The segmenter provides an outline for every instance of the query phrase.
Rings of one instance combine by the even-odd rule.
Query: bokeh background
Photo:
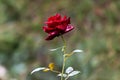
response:
[[[61,39],[58,37],[51,41],[46,41],[44,40],[47,35],[42,29],[42,27],[49,16],[54,15],[58,13],[72,17],[71,18],[71,23],[75,26],[74,30],[64,35],[64,36],[67,41],[67,51],[69,52],[75,49],[81,49],[85,52],[78,54],[76,54],[69,58],[67,62],[66,67],[71,66],[77,70],[81,70],[81,74],[75,76],[70,78],[69,80],[120,80],[120,0],[0,0],[0,80],[55,80],[59,80],[55,73],[48,72],[48,73],[41,72],[37,72],[30,76],[30,72],[37,67],[46,66],[51,62],[54,62],[57,70],[61,70],[62,59],[60,50],[54,52],[50,52],[49,49],[60,47],[63,45]]]

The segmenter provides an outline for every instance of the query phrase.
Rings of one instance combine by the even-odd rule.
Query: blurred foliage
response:
[[[46,37],[46,33],[43,32],[42,27],[44,25],[44,21],[48,18],[46,17],[53,15],[57,13],[61,13],[62,15],[66,15],[71,17],[71,23],[76,27],[75,30],[71,31],[71,32],[64,35],[65,39],[66,37],[68,48],[67,46],[68,52],[69,52],[77,48],[79,49],[83,49],[85,53],[77,54],[76,54],[70,58],[66,66],[72,66],[76,69],[81,71],[82,73],[69,80],[119,80],[120,78],[120,44],[120,7],[120,0],[0,0],[0,64],[7,68],[9,76],[9,80],[14,80],[12,79],[21,80],[47,80],[49,77],[49,80],[58,80],[58,79],[54,73],[46,73],[40,72],[33,74],[35,75],[30,75],[30,72],[37,67],[43,66],[47,66],[49,62],[54,62],[56,65],[56,69],[60,70],[61,68],[62,59],[61,58],[61,54],[60,50],[59,50],[55,52],[49,52],[49,49],[59,47],[63,46],[61,45],[62,41],[58,38],[55,39],[51,41],[45,41],[44,38]]]

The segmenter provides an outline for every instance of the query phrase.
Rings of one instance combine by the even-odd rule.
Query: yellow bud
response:
[[[50,63],[48,67],[49,67],[50,70],[53,70],[54,68],[54,63]]]

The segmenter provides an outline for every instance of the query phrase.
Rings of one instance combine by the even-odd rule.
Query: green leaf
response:
[[[68,76],[72,76],[76,75],[80,73],[80,71],[75,71],[71,72]]]
[[[67,74],[63,74],[63,77],[67,77]],[[58,73],[58,76],[62,76],[61,72],[59,75]]]
[[[68,67],[65,72],[68,74],[72,72],[73,70],[73,68],[72,67]]]
[[[42,67],[34,69],[31,73],[32,75],[34,72],[38,72],[38,71],[46,69],[45,67]]]
[[[81,50],[77,49],[73,51],[73,53],[78,52],[83,52],[83,50]]]
[[[57,47],[59,48],[51,49],[49,50],[51,51],[55,51],[62,48],[63,47]]]

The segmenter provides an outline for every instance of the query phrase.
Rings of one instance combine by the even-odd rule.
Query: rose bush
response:
[[[61,16],[60,14],[56,14],[55,16],[52,16],[48,18],[47,22],[44,23],[46,24],[43,28],[43,29],[47,34],[48,32],[48,35],[46,39],[47,40],[51,40],[58,36],[59,36],[70,31],[74,29],[74,28],[70,23],[70,16],[68,19],[66,16],[62,17]]]

